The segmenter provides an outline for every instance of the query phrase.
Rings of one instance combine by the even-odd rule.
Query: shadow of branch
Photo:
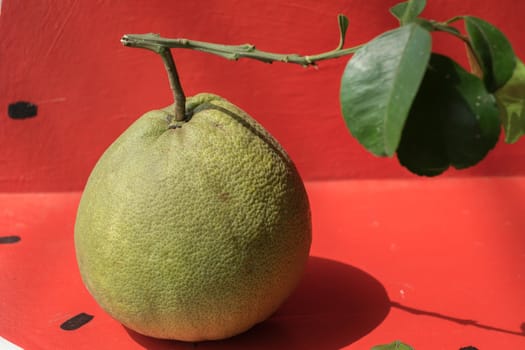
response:
[[[445,315],[437,312],[419,309],[407,306],[395,301],[391,301],[391,307],[396,308],[401,310],[415,315],[419,315],[437,318],[456,323],[461,325],[470,326],[491,331],[499,332],[509,334],[525,337],[525,323],[522,323],[521,327],[521,331],[514,331],[480,323],[478,321],[470,319],[466,319]]]

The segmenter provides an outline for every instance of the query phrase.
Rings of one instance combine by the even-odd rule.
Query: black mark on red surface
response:
[[[69,331],[75,330],[81,327],[92,320],[94,316],[85,313],[81,313],[69,319],[60,325],[60,328],[64,330]]]
[[[10,118],[17,119],[23,119],[33,117],[37,115],[38,107],[34,104],[30,102],[23,101],[20,101],[9,104],[8,109],[8,114]]]
[[[463,347],[458,350],[479,350],[475,347],[471,346],[466,346],[468,347]]]
[[[19,242],[22,239],[18,236],[0,236],[0,244],[10,244]]]

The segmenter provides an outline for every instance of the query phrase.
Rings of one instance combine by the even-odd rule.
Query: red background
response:
[[[150,1],[63,1],[4,0],[0,10],[0,191],[56,191],[81,190],[91,169],[101,154],[120,133],[145,111],[172,103],[167,80],[160,58],[150,52],[123,47],[118,40],[125,33],[157,32],[167,37],[181,37],[228,44],[253,43],[261,50],[310,54],[333,49],[338,41],[336,14],[343,13],[351,19],[347,37],[347,47],[367,41],[384,31],[395,27],[398,23],[387,11],[398,0],[294,0]],[[187,95],[205,91],[219,94],[246,110],[272,133],[288,151],[306,180],[354,178],[387,178],[412,176],[393,159],[378,159],[369,154],[351,137],[342,120],[338,99],[340,78],[348,57],[319,63],[319,69],[276,63],[271,65],[249,60],[234,62],[196,51],[175,50],[174,55]],[[522,23],[525,2],[510,0],[429,0],[424,15],[441,21],[460,14],[471,14],[482,17],[500,28],[510,39],[518,55],[525,58],[525,40]],[[500,144],[481,164],[464,172],[450,172],[446,175],[525,175],[525,140],[514,145]],[[38,104],[38,117],[24,120],[14,120],[7,117],[7,105],[20,99]],[[466,65],[463,48],[458,40],[434,34],[434,50],[449,53]]]

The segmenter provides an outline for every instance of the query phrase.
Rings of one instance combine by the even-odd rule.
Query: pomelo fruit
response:
[[[224,99],[212,94],[200,94],[187,100],[186,111],[192,117],[181,123],[172,123],[173,106],[148,112],[131,125],[105,152],[91,173],[80,202],[75,227],[75,246],[80,273],[87,288],[98,303],[114,318],[132,330],[152,337],[194,341],[226,338],[242,332],[271,316],[297,285],[308,258],[311,239],[311,221],[308,199],[301,179],[293,163],[277,141],[258,123],[244,112]]]

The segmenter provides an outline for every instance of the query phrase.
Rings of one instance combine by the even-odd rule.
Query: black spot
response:
[[[471,346],[466,346],[468,347],[463,347],[458,350],[479,350],[475,347]]]
[[[69,319],[60,325],[60,328],[64,330],[69,331],[75,330],[81,327],[92,320],[94,316],[86,314],[87,313],[81,313]]]
[[[22,239],[18,236],[5,236],[1,237],[0,235],[0,244],[10,244],[19,242]]]
[[[17,119],[23,119],[36,116],[38,109],[37,105],[30,102],[23,101],[20,101],[9,104],[8,109],[8,114],[10,118]]]

